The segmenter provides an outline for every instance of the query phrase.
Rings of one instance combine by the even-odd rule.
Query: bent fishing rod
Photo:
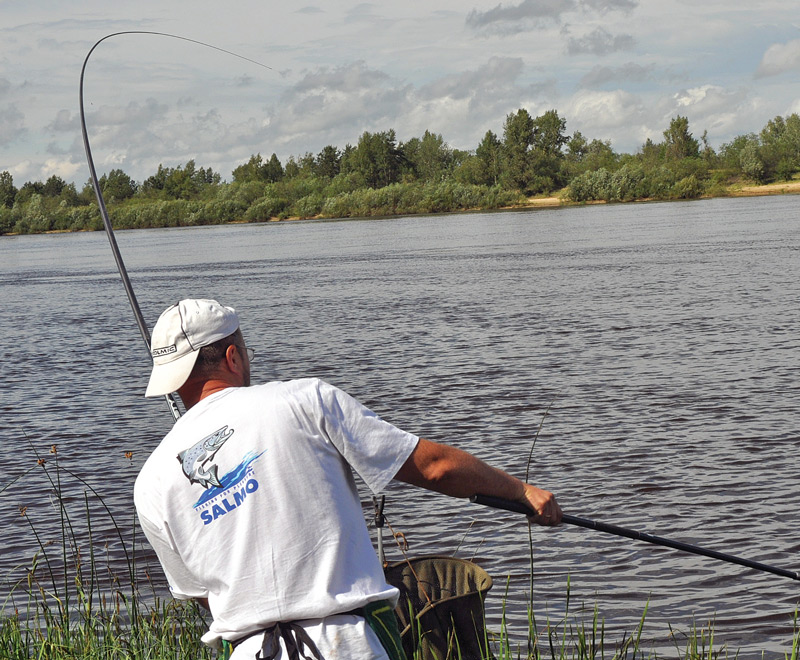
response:
[[[800,581],[800,574],[795,572],[693,545],[609,524],[569,515],[563,513],[562,518],[563,523],[599,531],[618,536],[642,541],[724,561],[730,563]],[[485,495],[475,495],[470,498],[471,502],[495,508],[528,515],[536,514],[530,508],[521,503]]]
[[[135,294],[118,246],[107,210],[96,172],[89,142],[85,118],[84,99],[84,82],[86,67],[93,52],[105,40],[122,35],[149,35],[167,37],[181,40],[207,47],[244,60],[271,70],[268,66],[243,56],[210,44],[177,35],[151,31],[123,31],[109,34],[98,40],[87,53],[81,69],[79,91],[80,118],[82,137],[92,184],[97,200],[104,228],[110,244],[112,252],[139,330],[148,352],[151,357],[151,344],[149,332]],[[175,422],[179,419],[180,413],[175,399],[172,394],[166,394],[165,399]]]

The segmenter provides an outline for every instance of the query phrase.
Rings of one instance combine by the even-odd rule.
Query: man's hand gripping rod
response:
[[[800,581],[800,574],[790,571],[693,545],[676,541],[613,525],[564,514],[561,522],[568,524],[595,530],[618,536],[646,542],[712,558]],[[489,496],[475,495],[470,498],[472,502],[495,508],[528,515],[536,515],[531,509],[520,503]]]

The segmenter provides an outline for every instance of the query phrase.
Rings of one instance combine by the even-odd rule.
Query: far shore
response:
[[[758,185],[748,185],[736,184],[728,187],[725,195],[707,195],[697,199],[710,199],[714,197],[745,197],[790,194],[800,194],[800,180]],[[535,208],[549,208],[565,206],[598,205],[609,203],[603,200],[598,200],[587,202],[574,202],[565,198],[563,190],[555,195],[529,197],[525,203],[494,210],[501,210]],[[285,218],[271,217],[268,222],[278,222],[305,219],[294,216]],[[666,200],[636,199],[629,202],[614,202],[618,203],[629,203],[659,201],[671,201]],[[325,219],[325,216],[318,216],[310,219]],[[244,220],[235,222],[245,224]]]
[[[736,184],[728,187],[724,195],[704,196],[698,199],[709,199],[713,197],[748,197],[790,194],[800,194],[800,180],[782,182],[759,185],[748,185]],[[535,208],[551,208],[565,206],[573,206],[603,204],[609,203],[601,200],[586,202],[574,202],[565,198],[565,190],[554,195],[529,197],[526,202],[502,209],[494,209],[501,210]],[[324,216],[317,216],[313,218],[302,218],[294,216],[285,218],[273,217],[269,218],[267,222],[276,222],[291,221],[303,219],[331,219]],[[43,233],[51,234],[58,233],[72,233],[72,230],[52,230]],[[618,203],[630,203],[666,200],[637,199],[630,202],[614,202]],[[237,220],[224,224],[250,224],[244,220]],[[18,234],[10,233],[4,235],[13,236]]]
[[[800,194],[800,180],[789,181],[759,185],[743,185],[739,184],[729,187],[726,196],[735,197],[742,197],[789,194]],[[577,204],[558,196],[537,196],[528,198],[528,203],[518,208],[533,207],[556,207],[564,205],[574,205]],[[605,204],[605,201],[595,201],[590,204]],[[699,199],[710,198],[710,195]],[[633,200],[637,201],[650,201],[648,200]]]

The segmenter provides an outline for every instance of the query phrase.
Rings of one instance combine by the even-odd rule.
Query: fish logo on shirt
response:
[[[207,489],[211,486],[222,487],[217,475],[219,466],[212,464],[206,469],[206,465],[212,460],[217,452],[233,434],[235,430],[229,429],[226,425],[198,442],[190,448],[179,453],[177,457],[182,466],[182,470],[191,483],[198,483]]]

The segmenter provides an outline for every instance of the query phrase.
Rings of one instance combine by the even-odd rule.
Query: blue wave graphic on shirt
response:
[[[221,487],[216,487],[208,488],[193,506],[197,508],[227,490],[236,486],[247,477],[251,464],[261,456],[265,452],[257,453],[249,452],[240,464],[220,478]]]

